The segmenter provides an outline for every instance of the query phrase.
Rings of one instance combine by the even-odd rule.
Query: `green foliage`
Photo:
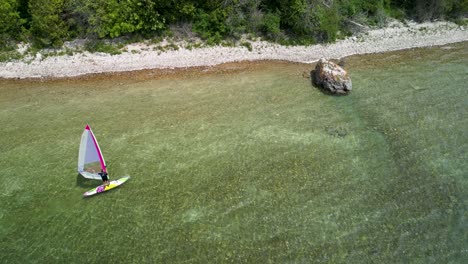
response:
[[[338,29],[339,31],[340,18],[338,13],[336,9],[332,8],[322,8],[320,6],[317,10],[317,15],[319,23],[319,28],[318,30],[319,34],[318,39],[319,39],[325,42],[332,42],[336,40]]]
[[[194,4],[195,3],[181,3],[176,7],[180,7],[177,9],[180,10],[180,15],[181,13],[182,17],[189,18],[193,18],[196,14],[196,8]]]
[[[243,34],[250,33],[254,34],[258,33],[262,31],[263,23],[263,18],[264,14],[262,10],[261,1],[257,0],[241,1],[232,0],[230,1],[223,1],[223,8],[229,11],[226,19],[226,23],[229,33],[229,35],[238,38]]]
[[[266,34],[267,37],[271,39],[277,39],[281,31],[280,27],[280,23],[281,19],[279,15],[274,13],[267,13],[263,18],[263,25],[262,29],[264,34]]]
[[[405,21],[403,20],[406,19],[406,15],[404,10],[400,8],[387,8],[386,7],[385,12],[388,16],[396,19],[401,21]]]
[[[304,0],[281,0],[279,1],[281,13],[281,21],[283,25],[290,29],[291,32],[300,37],[305,35],[309,35],[313,32],[316,25],[313,13],[314,11],[315,4]]]
[[[86,3],[90,13],[91,13],[89,22],[91,26],[91,31],[98,34],[100,38],[109,37],[114,38],[127,33],[157,31],[163,29],[165,25],[164,19],[160,17],[160,15],[156,7],[156,1],[152,0],[143,0],[145,1],[135,0],[120,1],[116,0],[90,0]]]
[[[15,60],[17,60],[23,57],[19,52],[14,49],[10,48],[5,48],[0,50],[0,62],[5,62]]]
[[[460,26],[467,26],[468,24],[468,20],[461,18],[457,18],[453,19],[453,22]]]
[[[179,50],[179,46],[174,43],[170,43],[164,47],[166,47],[166,49],[173,50]]]
[[[383,8],[385,0],[353,0],[355,1],[350,1],[355,7],[357,11],[366,13],[367,14],[365,15],[372,16],[376,15],[379,10]]]
[[[239,39],[244,35],[259,36],[285,44],[304,44],[333,41],[340,36],[354,32],[351,24],[357,24],[384,26],[388,16],[403,20],[409,17],[420,21],[439,19],[449,19],[461,24],[468,13],[468,0],[276,0],[272,1],[256,0],[210,0],[204,1],[182,0],[10,0],[2,0],[0,4],[0,48],[13,45],[16,40],[31,39],[37,47],[59,47],[65,39],[84,38],[108,38],[140,36],[144,38],[151,38],[157,35],[167,36],[173,32],[168,29],[176,25],[188,25],[183,36],[191,38],[194,31],[210,45],[220,43],[228,38]]]
[[[467,14],[468,10],[468,1],[466,0],[416,0],[414,4],[414,14],[416,18],[420,21],[432,20],[443,17],[454,18],[462,16]]]
[[[462,20],[468,16],[468,0],[450,0],[452,1],[447,1],[447,3],[444,8],[444,10],[448,17],[456,21]]]
[[[195,18],[197,10],[197,3],[193,1],[187,0],[179,0],[177,1],[157,1],[158,9],[160,13],[162,18],[164,18],[166,25],[179,22],[184,22],[191,21]]]
[[[412,1],[408,0],[391,0],[390,6],[393,10],[398,9],[403,10],[410,17],[415,19],[419,21],[432,20],[440,18],[446,18],[455,20],[461,18],[466,17],[468,13],[468,0],[416,0]]]
[[[63,14],[64,0],[37,0],[28,2],[31,15],[31,23],[30,30],[33,36],[34,44],[40,47],[58,47],[62,45],[64,40],[68,34],[68,27],[62,19],[61,15]]]
[[[64,4],[62,17],[64,21],[67,25],[69,30],[68,33],[70,38],[86,38],[87,34],[90,27],[89,21],[90,17],[90,12],[86,8],[86,0],[65,0]]]
[[[281,0],[279,3],[279,8],[281,16],[281,26],[292,38],[288,42],[295,44],[310,44],[318,41],[322,42],[333,41],[335,40],[340,26],[341,19],[337,7],[340,2],[326,2],[314,0]]]
[[[348,1],[341,1],[338,7],[339,12],[341,17],[345,20],[349,20],[358,21],[365,24],[378,25],[382,26],[385,22],[385,14],[389,12],[393,12],[398,15],[398,11],[390,11],[390,4],[389,0],[350,0]]]
[[[279,10],[281,10],[282,20],[285,25],[288,25],[293,27],[296,26],[295,24],[299,23],[300,19],[304,18],[304,16],[308,11],[308,1],[302,0],[279,0]]]
[[[19,13],[17,10],[18,6],[17,0],[3,0],[0,4],[0,34],[10,33],[12,35],[21,33],[21,25],[25,22],[21,20]]]
[[[25,22],[23,18],[22,20],[18,11],[18,6],[19,4],[17,0],[3,0],[0,4],[0,49],[6,48],[6,47],[10,46],[10,41],[13,40],[18,39],[22,32],[22,26]]]
[[[204,39],[208,42],[206,43],[210,45],[219,44],[227,32],[227,28],[225,24],[225,21],[227,14],[226,10],[221,9],[217,9],[209,13],[202,10],[199,11],[198,17],[196,21],[193,26],[193,30],[197,33]]]
[[[253,51],[253,48],[250,42],[245,41],[241,43],[241,46],[246,47],[250,52]]]
[[[113,55],[121,54],[121,52],[115,45],[109,44],[103,41],[99,40],[92,40],[85,43],[85,50],[89,51],[90,52],[100,52],[107,53]]]

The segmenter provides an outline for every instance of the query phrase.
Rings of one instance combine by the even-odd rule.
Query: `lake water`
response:
[[[347,96],[329,96],[312,86],[309,76],[313,66],[282,62],[235,63],[214,67],[181,70],[147,71],[52,81],[0,81],[0,195],[0,254],[6,263],[92,263],[100,261],[112,263],[230,263],[463,263],[468,257],[467,203],[468,199],[468,96],[466,91],[468,72],[468,42],[439,47],[351,57],[346,59],[346,66],[353,81],[353,92]],[[91,125],[102,149],[112,180],[128,174],[131,179],[121,187],[88,199],[81,198],[84,192],[98,185],[99,181],[85,180],[76,173],[79,140],[86,122]]]

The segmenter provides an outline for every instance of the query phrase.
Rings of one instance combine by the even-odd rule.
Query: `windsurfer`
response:
[[[97,173],[100,175],[104,185],[107,186],[109,185],[109,180],[107,172],[104,172],[102,169],[100,173]]]

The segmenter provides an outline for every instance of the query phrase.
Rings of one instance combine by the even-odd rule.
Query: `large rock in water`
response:
[[[330,61],[321,58],[317,64],[313,73],[313,80],[315,84],[321,87],[327,91],[334,94],[348,94],[352,89],[352,83],[350,77],[344,69],[338,65]]]

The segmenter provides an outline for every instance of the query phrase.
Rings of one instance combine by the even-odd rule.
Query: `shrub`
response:
[[[241,37],[243,34],[250,33],[254,34],[258,33],[262,31],[263,23],[262,0],[246,0],[240,1],[232,0],[230,1],[223,1],[223,8],[227,10],[226,25],[228,31],[228,35],[237,38]]]
[[[280,28],[280,23],[281,19],[279,15],[274,13],[267,13],[263,18],[263,24],[262,28],[263,32],[268,38],[273,39],[277,39],[281,31]]]
[[[468,14],[468,0],[416,0],[412,1],[404,0],[392,0],[389,6],[393,9],[401,9],[405,11],[407,15],[419,21],[433,20],[439,18],[458,19],[464,17]]]
[[[95,1],[88,1],[87,8],[91,14],[89,22],[92,27],[92,31],[102,38],[105,37],[109,37],[114,38],[129,33],[144,33],[153,32],[161,30],[165,27],[165,20],[160,15],[156,7],[156,1],[152,0],[147,0],[142,3],[142,1],[136,0],[119,1],[117,0],[93,0]]]
[[[246,47],[250,52],[253,51],[253,48],[250,42],[247,42],[245,41],[241,43],[241,46]]]
[[[0,4],[0,49],[4,48],[9,46],[9,40],[13,40],[18,38],[22,32],[22,26],[25,22],[25,20],[20,18],[20,15],[18,11],[18,0],[3,0]]]
[[[85,50],[86,50],[93,53],[94,52],[100,52],[107,53],[113,55],[121,54],[122,53],[116,46],[112,45],[100,40],[91,40],[85,43]]]
[[[336,8],[330,8],[318,7],[316,10],[316,16],[318,20],[317,34],[316,37],[319,40],[325,42],[332,42],[336,40],[337,34],[340,27],[340,18]]]
[[[20,53],[13,49],[7,50],[6,49],[0,51],[0,62],[4,62],[9,61],[21,59],[23,57]]]
[[[31,25],[30,30],[33,36],[34,44],[39,47],[59,47],[63,45],[63,41],[67,36],[68,28],[60,16],[63,10],[64,0],[37,0],[29,2],[29,7],[31,14]]]
[[[219,44],[223,38],[226,34],[227,30],[225,23],[226,15],[226,11],[221,9],[215,9],[217,10],[210,12],[212,13],[207,13],[202,10],[199,13],[197,20],[193,25],[194,32],[198,33],[201,37],[207,41],[207,44],[211,45],[215,44]]]

